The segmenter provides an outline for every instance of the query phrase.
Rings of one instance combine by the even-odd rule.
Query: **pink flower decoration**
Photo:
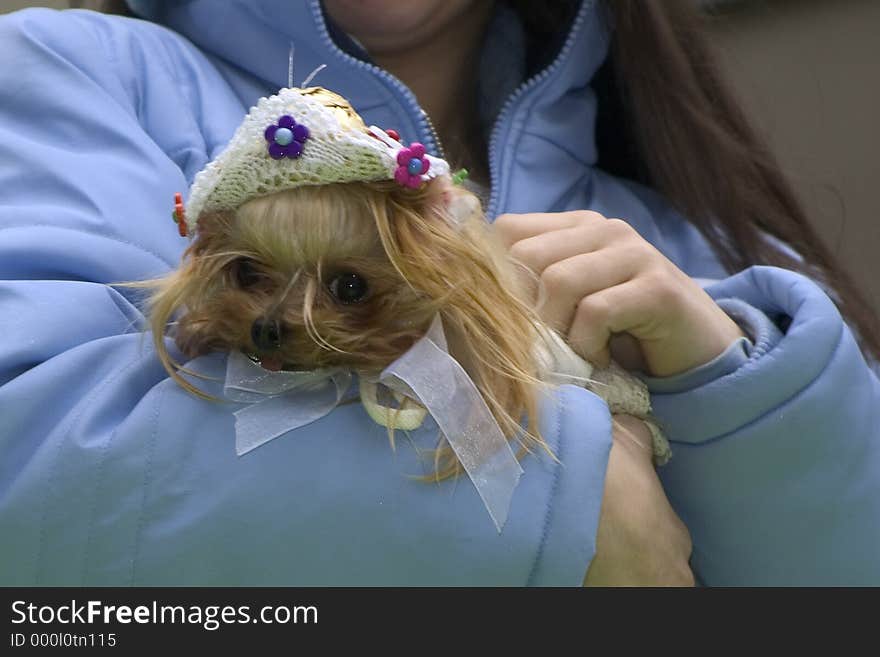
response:
[[[400,185],[415,189],[420,187],[423,182],[422,175],[428,171],[430,166],[430,162],[425,156],[425,147],[420,142],[412,142],[408,148],[402,148],[397,155],[397,162],[399,166],[395,170],[394,178]]]

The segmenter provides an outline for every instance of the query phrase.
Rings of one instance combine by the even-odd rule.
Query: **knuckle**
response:
[[[572,225],[576,225],[591,224],[601,220],[604,221],[605,217],[598,212],[587,210],[580,210],[576,211],[572,211],[570,214],[572,221]]]
[[[558,263],[554,263],[547,267],[541,275],[541,282],[548,294],[552,296],[561,292],[567,287],[569,280],[568,274],[565,268]]]
[[[605,221],[605,231],[611,236],[617,239],[621,239],[630,238],[638,235],[634,229],[625,220],[614,218],[610,218]]]
[[[578,321],[589,322],[602,322],[607,318],[611,310],[608,303],[604,298],[595,296],[589,296],[582,299],[578,302],[576,316]]]
[[[644,270],[652,266],[651,254],[645,247],[646,242],[626,240],[623,244],[618,247],[618,251],[620,260],[626,262],[633,262],[637,264],[637,270]]]
[[[503,236],[509,235],[512,231],[516,223],[516,215],[507,213],[497,216],[493,223],[495,230]]]
[[[650,296],[656,305],[664,306],[675,305],[680,297],[680,290],[676,280],[665,271],[660,268],[649,273],[644,276],[644,282],[648,287],[650,291]]]
[[[527,240],[521,240],[514,243],[509,249],[509,253],[510,257],[517,261],[527,265],[534,261],[536,254],[536,248]]]

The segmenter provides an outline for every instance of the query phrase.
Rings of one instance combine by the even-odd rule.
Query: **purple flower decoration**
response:
[[[275,160],[286,157],[293,159],[297,158],[302,154],[304,143],[309,137],[309,131],[306,126],[299,124],[289,115],[284,115],[279,118],[277,125],[271,125],[266,128],[264,135],[268,143],[268,153]]]
[[[420,142],[412,142],[408,148],[402,148],[397,155],[397,162],[399,166],[396,168],[394,176],[396,181],[403,186],[414,188],[420,187],[423,181],[421,176],[429,170],[430,164],[429,160],[425,156],[425,147]]]

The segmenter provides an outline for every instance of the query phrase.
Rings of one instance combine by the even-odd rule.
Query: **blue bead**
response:
[[[280,128],[275,132],[274,141],[281,146],[285,146],[289,144],[293,141],[293,133],[290,129],[286,128]]]
[[[421,159],[417,158],[413,158],[408,162],[407,170],[410,175],[420,175],[422,168],[422,163]]]

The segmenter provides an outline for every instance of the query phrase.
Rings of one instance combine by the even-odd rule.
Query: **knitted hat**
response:
[[[427,155],[422,144],[413,143],[406,147],[398,141],[395,131],[386,132],[374,126],[368,128],[346,99],[321,87],[282,89],[277,95],[262,98],[251,109],[225,149],[196,176],[184,211],[181,196],[176,197],[175,219],[182,235],[194,232],[200,215],[204,212],[235,209],[250,199],[301,186],[363,181],[397,180],[401,185],[416,188],[432,178],[449,172],[449,166],[444,160]]]

